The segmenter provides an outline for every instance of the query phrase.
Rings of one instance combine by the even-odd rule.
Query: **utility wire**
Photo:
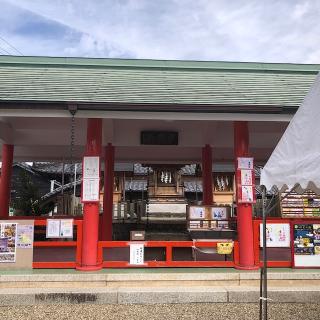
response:
[[[17,49],[17,48],[12,45],[6,40],[2,37],[0,35],[0,40],[1,40],[5,43],[10,47],[15,50],[18,54],[23,56],[23,53]]]
[[[11,55],[11,53],[2,47],[0,45],[0,48],[1,52],[5,54],[6,56],[6,54]]]

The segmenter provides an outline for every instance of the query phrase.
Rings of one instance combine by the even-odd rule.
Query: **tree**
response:
[[[19,175],[18,180],[16,191],[16,196],[12,204],[15,211],[16,212],[21,215],[40,215],[41,213],[40,206],[41,200],[38,188],[34,184],[29,176],[26,171],[22,171]]]

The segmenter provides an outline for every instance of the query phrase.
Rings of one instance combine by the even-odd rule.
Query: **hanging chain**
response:
[[[72,166],[74,157],[75,139],[75,112],[72,112],[71,114],[72,116],[71,121],[70,138],[70,163]]]
[[[74,158],[75,140],[75,116],[77,109],[77,105],[69,105],[68,108],[71,115],[70,137],[70,173],[72,172],[72,168],[74,163]],[[74,204],[75,199],[73,199],[73,207],[75,203]],[[76,182],[77,181],[74,181],[74,185]],[[70,190],[72,193],[72,188]],[[76,180],[75,177],[74,179]]]
[[[75,140],[75,115],[77,111],[77,105],[70,104],[68,107],[69,111],[71,115],[71,119],[70,136],[70,163],[72,166],[74,158]]]

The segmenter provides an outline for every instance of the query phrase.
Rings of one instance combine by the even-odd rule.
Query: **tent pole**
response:
[[[266,190],[264,186],[263,185],[262,194],[262,205],[263,227],[263,266],[260,272],[260,296],[259,307],[260,305],[259,312],[259,319],[262,320],[267,320],[267,243],[266,245],[267,240],[266,233],[266,220],[267,216],[266,211]]]
[[[266,190],[267,189],[263,188],[262,198],[263,206],[263,255],[263,304],[263,320],[267,320],[267,250],[266,223],[266,209],[265,211],[266,205]]]
[[[261,300],[263,289],[263,281],[262,281],[264,276],[263,275],[263,268],[261,268],[260,271],[260,293],[259,297],[260,295],[259,304],[259,320],[262,320],[262,313],[263,309],[262,302],[262,298]]]

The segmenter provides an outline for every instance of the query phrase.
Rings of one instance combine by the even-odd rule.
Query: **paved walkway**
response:
[[[258,315],[259,309],[258,304],[226,304],[220,303],[218,304],[169,304],[147,305],[92,305],[88,304],[76,305],[50,305],[28,306],[0,307],[0,319],[13,320],[89,320],[177,320],[183,319],[194,320],[252,320],[259,319]],[[269,306],[269,320],[314,320],[319,319],[320,309],[320,305],[310,304],[277,304]]]

